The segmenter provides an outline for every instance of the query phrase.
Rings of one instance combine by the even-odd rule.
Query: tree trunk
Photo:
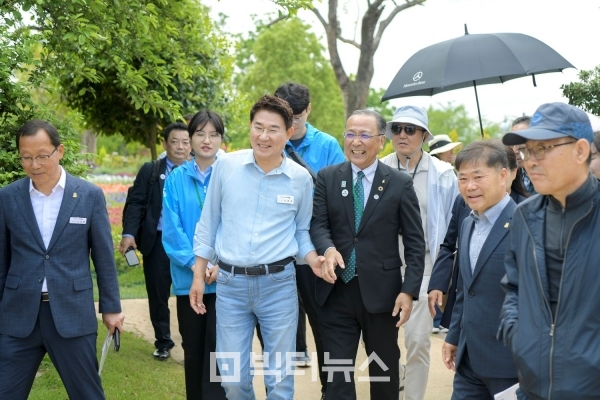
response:
[[[157,153],[156,147],[157,141],[157,126],[155,123],[151,125],[147,131],[147,139],[146,144],[149,149],[150,149],[151,155],[151,159],[153,160],[157,159],[158,154]]]
[[[97,136],[90,130],[85,130],[82,136],[82,147],[81,152],[84,153],[95,154],[96,152]]]
[[[337,16],[338,0],[328,0],[328,21],[324,18],[316,8],[311,9],[323,26],[326,32],[330,61],[343,96],[347,119],[356,109],[365,109],[370,85],[374,72],[373,58],[385,30],[399,12],[425,2],[425,0],[405,0],[400,6],[391,1],[387,4],[392,4],[391,11],[386,18],[380,21],[382,14],[386,7],[385,0],[371,0],[368,4],[368,8],[362,18],[361,29],[361,44],[343,37]],[[352,45],[360,51],[358,68],[354,79],[350,79],[344,69],[338,51],[338,40]]]

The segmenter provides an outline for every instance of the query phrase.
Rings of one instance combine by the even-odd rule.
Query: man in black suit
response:
[[[398,328],[408,320],[414,299],[418,298],[424,267],[425,243],[418,202],[410,176],[378,162],[377,156],[384,143],[385,121],[378,113],[368,110],[356,110],[346,123],[344,147],[348,162],[328,167],[319,171],[315,191],[313,213],[310,231],[312,241],[319,254],[323,254],[326,259],[321,272],[323,280],[317,282],[316,293],[319,309],[319,320],[325,353],[325,368],[334,380],[327,383],[326,399],[356,399],[353,368],[348,366],[355,359],[361,331],[368,355],[374,357],[369,366],[371,399],[398,399],[399,385],[399,365]],[[398,237],[401,231],[406,250],[406,274],[402,282]]]
[[[155,333],[155,343],[156,351],[152,354],[156,360],[166,360],[170,355],[170,349],[174,346],[170,332],[170,312],[168,306],[171,282],[170,261],[164,250],[162,243],[162,214],[163,190],[165,179],[173,169],[187,161],[191,149],[189,136],[186,125],[182,123],[173,123],[165,128],[163,134],[163,146],[168,156],[155,162],[159,163],[158,176],[153,177],[153,162],[148,162],[143,165],[137,175],[126,202],[128,206],[123,216],[123,235],[119,250],[124,254],[129,247],[137,248],[143,255],[144,273],[149,305],[150,317]],[[154,185],[151,179],[156,179]]]

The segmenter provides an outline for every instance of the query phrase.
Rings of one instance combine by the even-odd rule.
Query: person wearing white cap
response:
[[[440,245],[443,241],[452,215],[452,207],[458,192],[457,179],[452,165],[441,161],[422,150],[423,142],[435,140],[428,128],[428,116],[424,109],[413,106],[402,106],[395,111],[392,121],[386,124],[386,137],[392,141],[395,152],[381,159],[382,162],[411,176],[419,203],[426,245],[425,260],[425,269],[418,300],[414,303],[410,320],[405,324],[406,364],[404,371],[406,376],[401,376],[400,399],[404,394],[405,400],[420,400],[424,398],[428,379],[431,341],[430,337],[433,321],[428,309],[427,290],[434,262]],[[399,236],[400,255],[404,258],[404,248]]]
[[[455,152],[458,147],[458,149],[462,148],[462,142],[453,142],[448,135],[436,135],[433,140],[428,141],[429,150],[429,154],[441,160],[453,165],[456,158]]]

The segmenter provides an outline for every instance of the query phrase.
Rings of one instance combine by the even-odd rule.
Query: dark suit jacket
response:
[[[148,189],[153,167],[152,162],[148,162],[143,165],[139,171],[134,181],[133,187],[128,198],[129,205],[123,218],[123,234],[128,234],[136,237],[139,227],[142,226],[140,238],[136,238],[136,243],[140,252],[144,255],[149,254],[155,242],[158,223],[161,216],[164,181],[167,166],[166,157],[158,161],[160,162],[157,179],[152,187],[150,194],[150,201],[144,219],[142,220],[143,210],[148,201]]]
[[[446,342],[458,346],[455,364],[459,365],[467,347],[471,366],[479,375],[491,378],[517,378],[517,373],[510,349],[496,338],[500,321],[500,312],[506,295],[499,284],[506,273],[504,262],[509,230],[516,204],[511,198],[496,221],[479,254],[475,268],[472,273],[469,257],[470,240],[475,225],[472,217],[465,219],[462,226],[462,233],[459,243],[460,268],[458,280],[457,298]]]
[[[347,262],[353,248],[356,248],[356,262],[362,300],[368,312],[373,313],[392,312],[397,295],[401,292],[408,293],[417,300],[424,270],[424,258],[425,244],[418,202],[410,176],[379,162],[358,231],[355,230],[351,162],[346,162],[319,170],[314,196],[313,217],[311,222],[310,235],[318,254],[323,254],[330,247],[335,247]],[[320,305],[324,304],[333,286],[320,278],[317,282],[316,292],[317,300]],[[406,251],[405,258],[407,265],[404,282],[402,282],[398,237],[399,231],[403,231],[403,240]],[[346,181],[347,196],[342,195],[342,181]]]
[[[38,315],[43,278],[46,277],[51,309],[57,331],[62,337],[69,338],[95,333],[98,328],[93,296],[93,283],[90,268],[90,255],[94,264],[99,292],[99,312],[104,313],[116,313],[121,311],[113,244],[104,194],[100,188],[86,181],[67,174],[64,195],[50,243],[46,250],[32,207],[29,190],[30,178],[24,178],[0,189],[0,334],[23,338],[33,331]]]
[[[449,224],[444,241],[441,245],[433,268],[428,289],[428,293],[433,290],[441,290],[444,294],[448,293],[445,307],[440,325],[444,327],[449,327],[451,319],[452,311],[456,298],[457,279],[460,260],[456,259],[456,265],[454,265],[454,261],[460,234],[460,228],[465,218],[470,214],[471,210],[459,193],[455,200],[452,211],[452,217]]]

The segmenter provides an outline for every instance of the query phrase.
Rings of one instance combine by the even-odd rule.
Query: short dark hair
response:
[[[527,125],[528,127],[530,124],[531,120],[531,116],[524,115],[519,117],[512,121],[511,128],[515,126],[515,125],[522,124],[522,123]]]
[[[216,113],[212,111],[208,110],[202,110],[197,113],[191,117],[190,121],[187,128],[190,138],[191,138],[196,131],[204,128],[209,121],[214,125],[216,131],[223,137],[224,135],[224,124],[220,116]]]
[[[22,126],[19,129],[16,134],[16,142],[17,150],[19,150],[19,146],[20,138],[24,136],[34,136],[40,130],[44,130],[49,137],[52,145],[57,148],[61,143],[59,134],[57,130],[50,122],[43,120],[38,119],[34,119],[27,122]]]
[[[278,97],[273,96],[269,95],[265,95],[258,100],[252,107],[250,113],[250,121],[253,121],[256,113],[260,111],[269,111],[280,115],[283,119],[285,124],[286,130],[292,127],[293,121],[293,112],[288,102]]]
[[[274,94],[277,97],[287,101],[292,109],[294,115],[300,114],[307,109],[310,103],[310,95],[309,90],[306,86],[293,82],[287,82],[277,88]]]
[[[386,129],[386,122],[384,118],[377,112],[373,110],[367,109],[363,109],[359,110],[356,110],[352,113],[350,117],[357,115],[364,115],[374,117],[376,121],[378,132],[378,134],[383,135],[385,135]]]
[[[475,141],[466,146],[463,150],[459,152],[455,161],[455,167],[458,172],[462,164],[472,164],[480,161],[484,161],[486,166],[492,168],[500,169],[504,168],[508,169],[508,162],[507,153],[500,141],[478,140],[480,141]]]
[[[529,197],[530,195],[526,190],[523,184],[522,177],[522,172],[518,165],[516,154],[512,147],[503,145],[506,152],[508,164],[508,169],[512,170],[516,170],[516,176],[511,185],[511,192],[513,191],[525,197]],[[497,139],[499,143],[501,143],[500,139]]]
[[[187,125],[181,122],[170,123],[167,127],[164,128],[163,133],[163,138],[165,142],[167,142],[169,138],[170,134],[173,130],[179,130],[188,131],[188,129]]]

